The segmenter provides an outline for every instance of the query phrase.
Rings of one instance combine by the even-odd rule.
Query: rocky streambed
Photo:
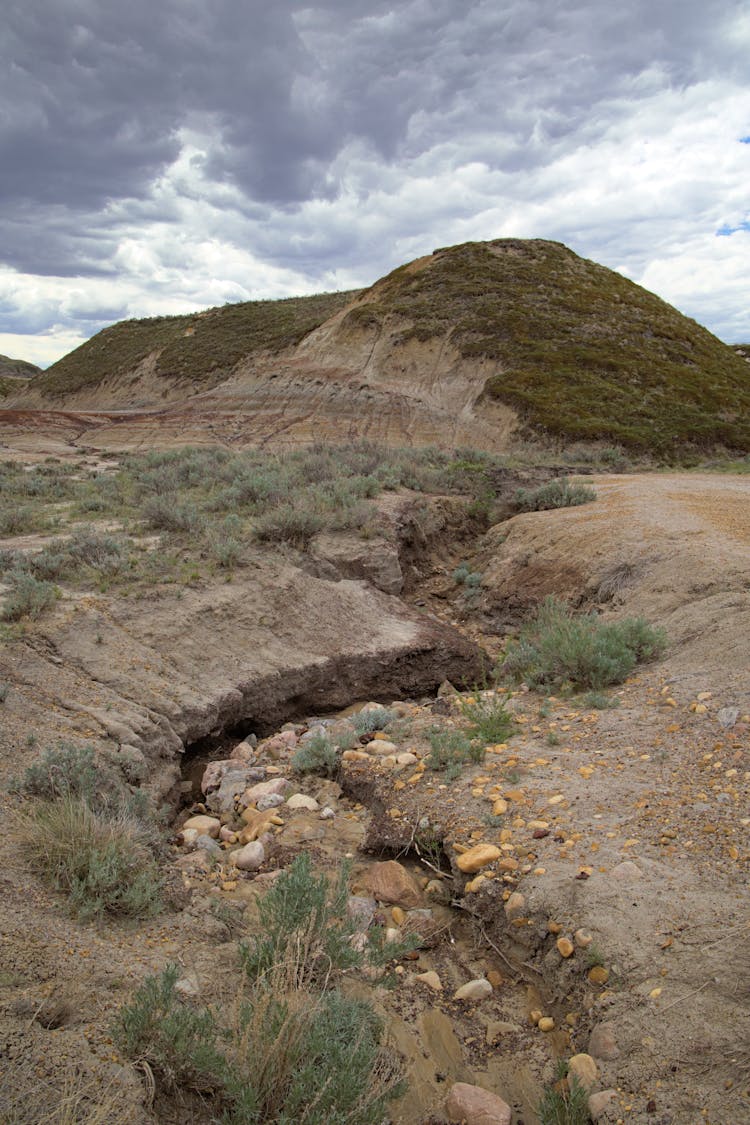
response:
[[[555,1060],[561,1056],[588,1094],[595,1120],[616,1094],[602,1085],[601,1063],[576,1045],[584,1035],[584,1012],[564,1011],[538,970],[525,963],[521,942],[507,939],[505,928],[529,924],[516,883],[533,869],[533,853],[509,842],[513,833],[500,828],[511,806],[502,779],[492,787],[483,762],[461,770],[462,779],[431,768],[434,758],[429,739],[436,729],[460,730],[462,698],[446,686],[436,700],[366,704],[347,716],[287,723],[270,737],[225,743],[222,757],[187,759],[184,785],[186,804],[175,821],[174,864],[188,893],[221,904],[217,917],[235,912],[250,929],[257,924],[257,901],[299,852],[308,852],[316,869],[333,877],[343,859],[351,866],[348,907],[363,947],[374,931],[399,951],[390,965],[358,981],[384,1017],[392,1046],[404,1059],[410,1088],[393,1109],[393,1121],[535,1122],[544,1087],[556,1081]],[[582,929],[560,938],[561,961],[590,947],[592,936]],[[599,1029],[592,1051],[616,1053],[613,1036]],[[486,798],[485,828],[474,827],[478,797]],[[407,935],[417,935],[417,949],[401,955],[400,944]],[[452,828],[457,815],[469,830],[461,844]],[[531,820],[531,835],[548,835],[549,823]],[[493,691],[478,699],[492,707],[502,701]]]

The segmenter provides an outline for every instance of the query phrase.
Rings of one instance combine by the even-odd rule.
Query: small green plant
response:
[[[540,1125],[587,1125],[591,1121],[588,1109],[588,1093],[575,1076],[562,1078],[553,1086],[548,1086],[545,1090],[537,1111]]]
[[[388,708],[384,707],[370,707],[362,710],[352,717],[352,723],[357,734],[361,735],[377,731],[384,731],[396,718],[396,713]]]
[[[615,622],[604,622],[595,614],[574,616],[569,607],[549,596],[540,606],[534,619],[522,628],[518,640],[509,644],[499,671],[534,688],[548,689],[570,683],[597,690],[622,681],[630,674],[637,663],[654,659],[663,652],[667,640],[663,630],[651,626],[643,618],[630,618]]]
[[[553,731],[549,731],[546,736],[546,740],[547,744],[551,747],[555,747],[560,745],[561,740],[558,734]]]
[[[513,718],[507,710],[507,697],[502,699],[493,693],[478,694],[472,701],[465,699],[461,701],[462,716],[470,722],[466,732],[471,739],[479,739],[485,746],[491,744],[505,741],[511,734],[514,728]]]
[[[594,489],[589,486],[571,483],[568,478],[558,478],[533,489],[520,489],[516,492],[515,499],[516,508],[520,512],[530,512],[576,506],[596,500],[597,495]]]
[[[586,957],[585,961],[587,969],[605,965],[605,960],[604,955],[600,947],[593,942],[588,948],[586,952]]]
[[[620,699],[616,696],[611,696],[601,691],[590,691],[576,698],[575,702],[577,706],[585,708],[602,710],[611,709],[616,709],[620,704]]]
[[[40,581],[28,573],[14,572],[9,576],[12,588],[6,597],[4,606],[0,615],[4,621],[16,621],[26,618],[37,619],[42,613],[53,605],[60,595],[58,589],[47,581]]]
[[[305,774],[310,773],[317,774],[327,777],[334,777],[338,771],[340,760],[339,750],[323,732],[317,732],[297,749],[292,757],[292,766],[299,773]]]
[[[463,767],[468,763],[477,764],[484,759],[485,747],[477,740],[472,741],[464,731],[440,727],[434,727],[426,734],[431,747],[431,752],[427,759],[428,766],[434,771],[445,772],[447,780],[455,780],[460,774]]]

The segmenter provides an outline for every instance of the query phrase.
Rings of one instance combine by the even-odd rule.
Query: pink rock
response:
[[[464,1083],[454,1083],[446,1100],[445,1109],[449,1121],[466,1125],[510,1125],[512,1109],[503,1099],[480,1087]]]
[[[237,839],[237,833],[228,828],[227,826],[223,825],[220,829],[219,836],[220,840],[229,843],[235,843]]]
[[[382,902],[399,905],[408,909],[420,905],[422,900],[421,893],[409,872],[397,861],[391,860],[374,864],[370,869],[365,880],[367,887],[374,897]]]
[[[607,1023],[600,1023],[593,1028],[589,1039],[588,1053],[595,1058],[605,1061],[613,1061],[619,1057],[620,1052],[615,1039],[614,1030],[614,1025]]]
[[[217,760],[209,763],[204,771],[201,782],[201,789],[204,795],[210,791],[219,787],[226,772],[230,769],[233,764],[230,760]]]
[[[233,762],[241,761],[242,762],[252,763],[255,759],[255,750],[248,742],[244,741],[237,744],[232,751],[230,757]]]

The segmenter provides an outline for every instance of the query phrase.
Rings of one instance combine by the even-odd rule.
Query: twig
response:
[[[707,981],[697,989],[674,1001],[660,1010],[662,1014],[675,1006],[696,995],[705,989],[711,982],[711,980]]]

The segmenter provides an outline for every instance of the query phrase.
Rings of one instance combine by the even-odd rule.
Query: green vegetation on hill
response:
[[[30,378],[39,373],[41,369],[37,366],[25,360],[13,359],[4,355],[0,354],[0,383],[5,376],[20,378]]]
[[[280,300],[267,300],[231,304],[184,316],[169,316],[123,321],[103,330],[53,365],[34,382],[43,393],[58,397],[97,385],[106,379],[129,373],[154,352],[156,376],[206,388],[226,378],[237,363],[246,356],[265,351],[277,352],[294,345],[350,301],[354,295],[351,291]]]
[[[372,327],[395,315],[404,320],[402,340],[447,336],[463,356],[497,360],[499,371],[487,381],[487,394],[517,407],[530,427],[575,440],[604,439],[667,456],[689,445],[700,449],[720,445],[737,450],[750,448],[750,368],[736,352],[657,297],[615,272],[580,257],[558,242],[506,239],[488,243],[471,243],[440,250],[422,267],[401,266],[369,291],[374,300],[354,307],[347,317],[349,323]]]

